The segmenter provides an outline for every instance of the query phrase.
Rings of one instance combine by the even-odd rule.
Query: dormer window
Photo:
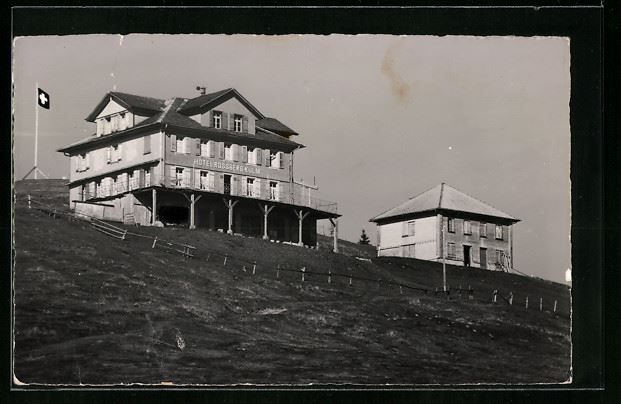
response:
[[[218,111],[214,111],[213,114],[213,127],[217,129],[221,129],[222,127],[222,112]]]
[[[237,132],[242,132],[242,116],[240,115],[235,115],[234,120],[234,131]]]

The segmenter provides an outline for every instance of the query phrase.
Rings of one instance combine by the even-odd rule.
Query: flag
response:
[[[49,110],[50,108],[50,99],[49,94],[48,94],[43,90],[39,88],[38,89],[38,105],[41,107]]]

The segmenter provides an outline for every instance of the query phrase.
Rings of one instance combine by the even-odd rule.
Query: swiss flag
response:
[[[38,89],[38,98],[37,96],[38,105],[41,107],[49,110],[50,108],[50,98],[48,93],[47,93],[43,90],[39,88]]]

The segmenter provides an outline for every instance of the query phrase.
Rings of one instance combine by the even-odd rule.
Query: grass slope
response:
[[[388,280],[431,289],[441,285],[441,266],[435,263],[396,258],[361,261],[351,256],[373,256],[369,250],[352,243],[343,248],[346,254],[333,254],[327,247],[314,250],[200,230],[191,231],[175,228],[132,228],[138,232],[174,241],[187,242],[197,247],[197,258],[187,259],[152,248],[149,240],[129,237],[124,242],[94,231],[87,222],[54,219],[24,203],[26,193],[60,208],[66,203],[66,192],[61,181],[23,181],[16,184],[14,289],[15,293],[15,376],[23,383],[83,384],[153,383],[170,382],[181,384],[283,384],[328,383],[373,384],[500,383],[562,382],[568,379],[570,366],[569,291],[565,286],[522,276],[449,266],[446,273],[452,287],[470,285],[475,291],[473,300],[455,293],[448,297],[387,286]],[[310,271],[339,273],[384,280],[380,283],[354,281],[350,287],[348,278],[333,277],[328,285],[326,275],[306,275],[302,284],[300,273],[276,272],[275,267],[306,268]],[[493,289],[514,293],[516,304],[490,303]],[[248,265],[244,273],[242,266],[257,260],[255,276]],[[550,301],[558,300],[558,314],[551,313]],[[538,311],[538,298],[543,297],[546,311]],[[531,298],[531,307],[524,308],[525,295]],[[220,254],[229,255],[226,267]]]

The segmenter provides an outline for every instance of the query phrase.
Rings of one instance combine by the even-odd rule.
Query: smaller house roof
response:
[[[113,100],[129,110],[136,112],[157,112],[162,110],[165,106],[165,101],[161,99],[141,96],[119,92],[110,92],[103,97],[103,98],[95,108],[85,119],[87,121],[92,122],[97,116],[106,106],[110,100]]]
[[[256,121],[256,126],[266,130],[280,134],[289,135],[298,135],[298,133],[281,122],[275,118],[267,117],[262,118]]]
[[[231,98],[235,97],[249,110],[259,118],[263,118],[264,116],[260,111],[245,98],[234,88],[226,89],[207,94],[204,94],[189,100],[177,111],[183,114],[190,115],[199,112],[204,109],[217,105]]]
[[[374,217],[370,221],[375,222],[382,221],[395,217],[426,212],[441,211],[451,211],[460,212],[489,217],[498,218],[515,222],[520,220],[488,204],[466,194],[442,182],[441,184],[410,199]]]

